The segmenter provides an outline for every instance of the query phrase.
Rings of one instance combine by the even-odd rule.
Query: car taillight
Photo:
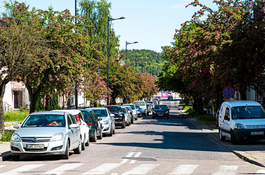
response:
[[[81,125],[81,121],[79,115],[76,115],[76,118],[79,124],[80,125]]]
[[[94,123],[91,122],[87,123],[87,126],[93,126],[93,124]]]
[[[120,110],[119,113],[121,116],[123,114]]]
[[[146,109],[145,110],[146,112]]]

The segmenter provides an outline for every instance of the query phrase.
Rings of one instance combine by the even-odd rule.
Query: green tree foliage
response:
[[[97,47],[96,43],[92,44],[90,38],[87,34],[91,26],[85,24],[83,18],[73,16],[72,17],[68,9],[62,12],[53,11],[51,7],[48,11],[37,10],[29,11],[27,6],[26,8],[23,3],[10,6],[13,13],[11,14],[22,22],[26,18],[31,18],[36,17],[35,23],[36,25],[36,30],[41,31],[47,41],[45,44],[45,49],[36,56],[40,59],[33,65],[29,68],[24,70],[20,77],[17,79],[24,82],[29,92],[31,101],[30,112],[34,112],[37,99],[39,95],[46,96],[53,96],[56,94],[68,93],[72,95],[74,87],[74,82],[78,82],[79,86],[83,80],[84,82],[83,76],[88,73],[85,66],[88,62],[92,65],[94,58],[90,57],[91,53],[99,58],[102,54],[95,48]]]
[[[36,111],[40,111],[43,110],[43,100],[40,95],[39,95],[37,99],[36,105],[35,108]]]
[[[146,72],[157,77],[163,67],[164,63],[168,62],[162,58],[160,53],[151,50],[147,50],[143,49],[141,50],[127,50],[127,56],[126,54],[126,50],[121,50],[121,54],[125,54],[124,58],[123,59],[126,63],[130,64],[136,71],[137,72]]]
[[[34,65],[36,60],[39,58],[35,56],[43,49],[43,43],[44,39],[41,30],[36,30],[36,17],[33,16],[32,18],[25,17],[23,22],[16,18],[4,18],[0,26],[0,65],[1,69],[0,74],[1,79],[0,80],[0,133],[4,133],[4,121],[3,98],[6,84],[22,74],[28,67]]]
[[[230,0],[228,1],[214,1],[218,8],[215,12],[196,0],[189,5],[200,6],[201,10],[195,13],[191,20],[184,23],[181,29],[176,32],[174,45],[172,48],[168,47],[162,53],[171,58],[171,63],[175,65],[177,70],[175,75],[181,80],[189,83],[186,87],[187,91],[192,90],[195,94],[206,97],[216,97],[218,102],[218,107],[223,99],[221,93],[223,88],[228,85],[233,86],[236,90],[240,92],[242,99],[246,99],[246,91],[250,88],[255,88],[259,94],[264,88],[264,67],[265,63],[264,56],[264,41],[265,35],[264,31],[265,25],[263,21],[265,16],[264,12],[257,8],[257,4],[253,1]],[[208,15],[205,20],[200,19],[203,15]]]
[[[47,97],[45,98],[46,100],[45,110],[49,111],[52,110],[61,109],[59,105],[58,104],[58,96],[54,96],[52,97]]]

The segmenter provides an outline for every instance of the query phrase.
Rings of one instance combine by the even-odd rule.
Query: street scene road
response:
[[[166,104],[170,109],[170,118],[159,118],[152,119],[151,114],[148,117],[140,118],[132,125],[123,129],[116,127],[116,134],[111,137],[107,137],[95,143],[91,143],[82,154],[70,154],[70,160],[64,160],[55,156],[47,157],[31,157],[23,156],[20,161],[13,161],[9,160],[0,162],[0,174],[80,174],[101,174],[118,175],[141,174],[159,175],[172,174],[180,175],[181,174],[205,174],[222,175],[245,174],[261,174],[265,173],[264,168],[243,161],[227,149],[223,147],[211,138],[209,134],[196,127],[188,118],[182,117],[182,113],[178,105],[180,100],[162,100],[159,104]]]

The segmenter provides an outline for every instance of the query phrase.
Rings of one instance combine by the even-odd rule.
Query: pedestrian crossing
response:
[[[125,165],[130,165],[130,169],[126,170],[123,172],[119,171],[120,167],[126,164],[120,163],[104,163],[94,168],[90,169],[91,170],[86,169],[87,165],[83,163],[66,163],[50,170],[48,170],[49,166],[48,164],[37,164],[23,165],[10,170],[9,171],[7,167],[10,165],[0,165],[0,175],[14,175],[37,174],[49,174],[53,175],[66,174],[72,171],[76,173],[72,174],[84,175],[88,174],[89,175],[121,175],[151,175],[155,173],[159,168],[163,168],[161,164],[157,163],[151,164],[146,164],[148,163],[133,165],[129,163]],[[200,165],[186,164],[180,164],[175,167],[171,167],[171,169],[165,169],[169,172],[163,172],[162,175],[197,175],[196,171]],[[215,168],[215,172],[210,173],[213,175],[236,175],[239,168],[239,166],[235,165],[221,165]],[[261,168],[255,172],[251,172],[250,174],[257,175],[265,175],[265,169]],[[39,168],[43,168],[41,169],[46,171],[39,171]]]

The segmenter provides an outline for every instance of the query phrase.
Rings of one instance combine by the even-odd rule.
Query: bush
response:
[[[5,134],[2,134],[2,137],[0,141],[6,142],[10,142],[12,135],[15,131],[6,131]]]
[[[206,114],[204,115],[202,115],[198,116],[197,120],[205,124],[210,125],[215,125],[216,124],[216,120],[215,116]]]
[[[12,122],[16,121],[21,122],[29,115],[29,112],[27,111],[22,112],[18,111],[11,111],[4,113],[4,121],[7,122]]]

